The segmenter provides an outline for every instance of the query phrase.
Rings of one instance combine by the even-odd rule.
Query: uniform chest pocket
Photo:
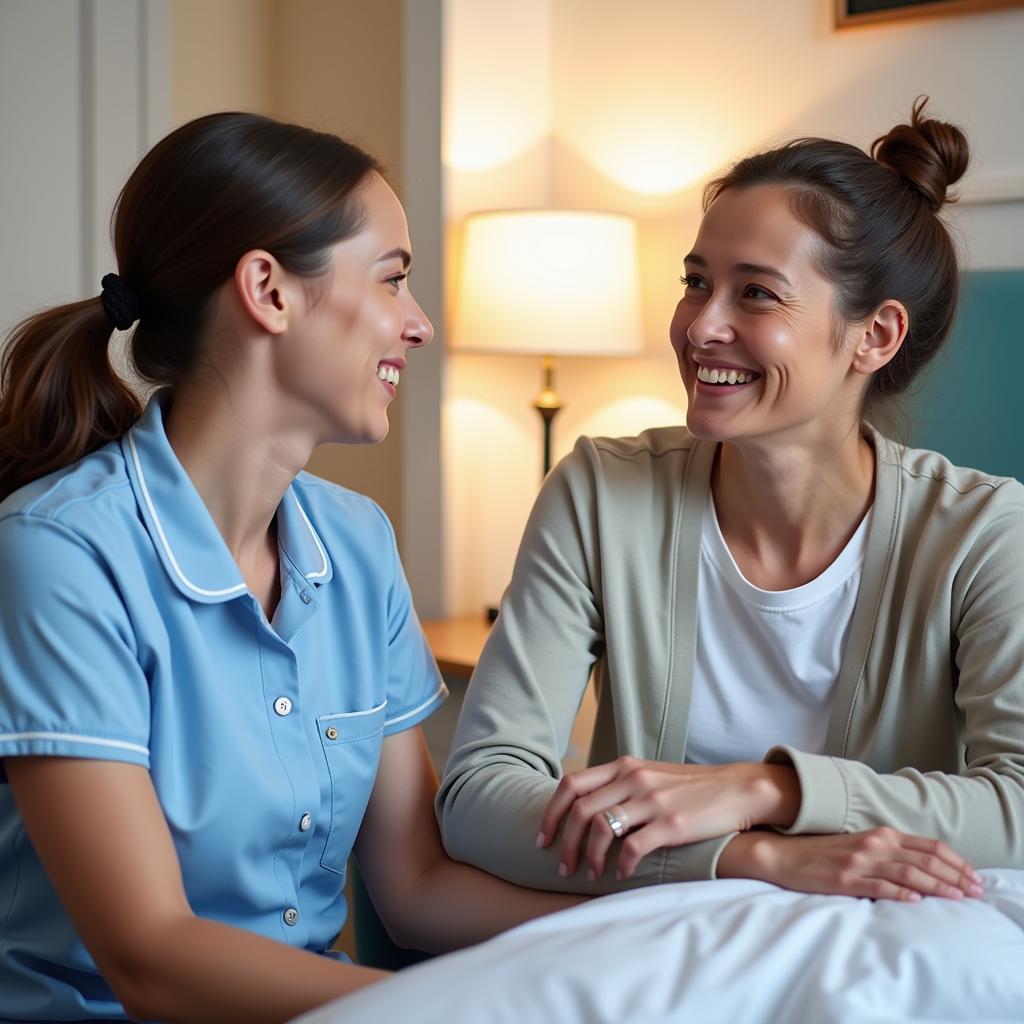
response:
[[[385,719],[385,701],[370,710],[318,716],[317,723],[330,781],[330,825],[320,865],[333,873],[344,874],[346,864],[366,808],[378,767]]]

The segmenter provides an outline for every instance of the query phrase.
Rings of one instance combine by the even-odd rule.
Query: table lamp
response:
[[[533,404],[543,419],[543,475],[551,468],[551,422],[563,406],[554,385],[555,356],[617,356],[635,354],[642,350],[636,223],[627,217],[609,213],[569,210],[523,210],[475,213],[466,220],[450,345],[456,350],[504,354],[535,354],[542,357],[542,389]]]

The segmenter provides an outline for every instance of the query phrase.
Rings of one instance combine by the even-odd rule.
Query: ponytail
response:
[[[30,481],[65,466],[122,435],[142,413],[140,401],[111,366],[108,349],[112,330],[111,320],[97,297],[53,308],[27,318],[14,328],[0,363],[0,501]]]

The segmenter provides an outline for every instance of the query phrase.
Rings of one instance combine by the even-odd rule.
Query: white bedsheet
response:
[[[973,1024],[1024,1023],[1024,871],[984,871],[984,897],[956,902],[932,898],[913,904],[797,894],[754,881],[732,880],[665,885],[606,897],[524,925],[479,946],[408,968],[386,982],[331,1003],[298,1019],[303,1024],[352,1024],[358,1022],[417,1024],[656,1024],[674,1022],[741,1024],[894,1024],[898,1022],[969,1022]]]

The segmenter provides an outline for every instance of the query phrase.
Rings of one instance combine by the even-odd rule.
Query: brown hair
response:
[[[865,407],[905,390],[921,369],[931,360],[948,334],[956,309],[959,279],[956,252],[948,231],[936,214],[945,203],[956,200],[947,191],[964,174],[969,160],[968,142],[959,127],[923,116],[927,96],[914,103],[910,123],[898,125],[873,143],[869,154],[850,144],[818,138],[803,138],[739,161],[727,174],[709,183],[704,192],[704,210],[727,189],[777,183],[791,190],[794,213],[821,237],[817,268],[836,286],[838,316],[850,324],[865,319],[888,298],[905,304],[909,315],[909,331],[896,357],[873,375],[865,395]]]
[[[129,347],[134,369],[146,383],[174,386],[194,368],[215,292],[232,276],[238,259],[251,248],[267,249],[289,272],[312,278],[329,269],[329,247],[359,231],[364,213],[354,194],[369,174],[382,168],[372,156],[335,136],[252,114],[219,112],[191,121],[169,134],[143,158],[123,188],[115,206],[112,231],[118,271],[140,313]],[[124,433],[142,412],[140,401],[111,365],[108,349],[113,323],[98,296],[40,312],[15,326],[0,364],[0,499],[32,480],[69,464]]]

